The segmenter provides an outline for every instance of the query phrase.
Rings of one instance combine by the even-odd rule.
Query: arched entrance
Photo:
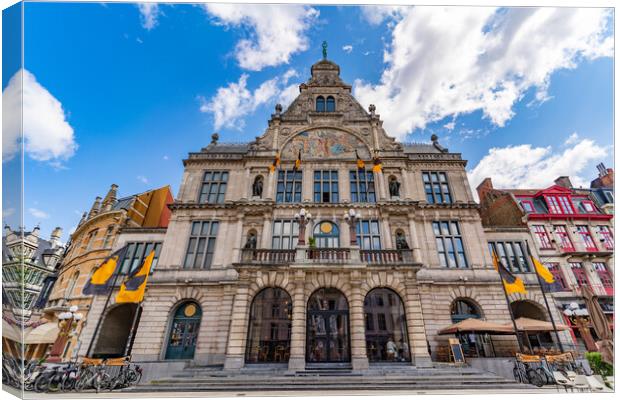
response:
[[[366,345],[369,362],[394,362],[411,360],[407,331],[404,305],[400,297],[393,290],[385,288],[377,288],[370,291],[364,300],[365,330]]]
[[[290,345],[292,317],[292,302],[290,296],[284,289],[272,287],[263,289],[254,297],[250,310],[250,317],[248,327],[248,337],[246,351],[246,363],[267,363],[288,362],[290,354]]]
[[[526,300],[519,300],[513,302],[510,304],[514,318],[527,318],[544,321],[548,321],[549,320],[548,316],[543,307],[532,301]],[[550,332],[519,332],[519,337],[522,343],[532,351],[537,350],[554,348],[555,346]]]
[[[141,309],[138,309],[138,305],[133,303],[125,303],[117,306],[111,309],[106,315],[101,326],[93,352],[92,357],[99,358],[107,358],[120,357],[124,357],[131,331],[132,323],[136,320],[135,328],[139,325]],[[131,345],[126,353],[129,354]],[[139,313],[136,319],[135,312]]]
[[[170,330],[165,359],[193,359],[202,315],[200,306],[196,302],[190,301],[181,304],[177,307],[170,326]]]
[[[482,356],[489,357],[494,356],[494,351],[490,336],[486,334],[457,333],[455,336],[459,339],[464,354],[469,357],[477,357]],[[478,319],[482,318],[482,312],[480,308],[472,299],[466,298],[457,298],[451,305],[450,311],[452,323],[457,323],[467,319]]]
[[[306,361],[310,363],[350,362],[349,306],[344,294],[335,288],[321,288],[314,292],[309,299],[307,309]]]

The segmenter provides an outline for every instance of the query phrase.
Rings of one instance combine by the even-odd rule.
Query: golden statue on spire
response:
[[[327,48],[328,46],[327,41],[323,41],[322,45],[322,49],[323,59],[326,60],[327,58]]]

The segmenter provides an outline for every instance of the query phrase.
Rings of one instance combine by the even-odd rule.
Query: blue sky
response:
[[[210,8],[188,5],[79,4],[25,3],[25,81],[31,85],[33,127],[26,126],[24,223],[29,229],[38,222],[46,236],[56,225],[68,232],[91,205],[95,195],[104,196],[111,182],[118,184],[122,196],[169,184],[176,195],[183,170],[181,159],[209,143],[211,133],[218,131],[223,142],[243,142],[262,134],[275,103],[290,101],[298,85],[309,77],[309,67],[321,57],[321,41],[329,41],[328,58],[340,64],[343,79],[350,84],[364,107],[374,102],[389,134],[403,141],[427,142],[432,133],[439,134],[440,142],[469,160],[468,169],[474,187],[484,176],[492,176],[496,186],[548,186],[558,175],[570,175],[576,184],[586,184],[594,177],[598,161],[613,167],[613,41],[609,10],[587,10],[393,8],[291,6],[269,9],[264,6],[214,6]],[[6,55],[3,59],[3,96],[11,93],[11,80],[20,65]],[[19,158],[9,153],[5,135],[2,152],[6,186],[8,173],[18,165]],[[19,212],[11,212],[5,189],[4,221],[17,226]],[[12,23],[10,10],[3,13],[5,27]]]

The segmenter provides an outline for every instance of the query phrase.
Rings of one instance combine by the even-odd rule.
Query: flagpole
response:
[[[135,335],[136,324],[138,319],[138,315],[141,313],[143,300],[138,305],[135,312],[132,322],[130,333],[127,341],[123,355],[124,357],[128,355],[133,339]]]
[[[521,341],[516,323],[513,312],[511,307],[509,298],[505,287],[503,278],[498,270],[498,274],[500,278],[500,283],[502,287],[505,297],[507,305],[508,310],[512,321],[514,330],[517,340],[520,352],[524,353],[523,345]],[[499,259],[497,255],[493,249],[493,256],[499,261]],[[498,268],[502,268],[499,262],[498,263]]]
[[[96,327],[88,347],[86,355],[90,358],[92,356],[91,351],[95,340],[99,332],[103,319],[106,310],[108,306],[113,292],[116,285],[117,280],[122,268],[122,264],[124,260],[125,252],[123,252],[118,255],[119,258],[117,262],[116,270],[112,284],[105,303],[102,312],[99,317]]]
[[[535,273],[539,284],[548,313],[550,318],[561,353],[564,353],[563,345],[560,339],[559,335],[548,301],[541,279],[541,278],[534,265]],[[534,263],[533,257],[530,249],[528,241],[526,239],[526,246],[530,260]]]

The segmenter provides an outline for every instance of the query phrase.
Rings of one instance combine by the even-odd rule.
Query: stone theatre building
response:
[[[219,365],[228,370],[278,365],[293,370],[326,365],[365,370],[374,363],[396,362],[424,366],[441,357],[448,340],[436,332],[452,323],[472,316],[500,323],[511,322],[497,272],[493,268],[477,204],[473,199],[462,156],[441,146],[434,135],[431,144],[401,144],[387,134],[373,104],[367,112],[351,95],[351,86],[341,80],[339,65],[324,59],[312,65],[310,80],[299,85],[300,94],[285,111],[277,104],[264,133],[248,144],[222,144],[214,134],[211,144],[184,159],[185,170],[167,230],[149,238],[163,241],[156,268],[152,272],[131,352],[134,361],[142,363],[150,376],[166,376],[189,365]],[[494,337],[495,350],[516,348],[515,336]],[[526,297],[511,299],[545,304],[533,288]],[[89,321],[84,340],[88,342],[96,321]],[[96,298],[92,309],[99,308],[105,299]]]

